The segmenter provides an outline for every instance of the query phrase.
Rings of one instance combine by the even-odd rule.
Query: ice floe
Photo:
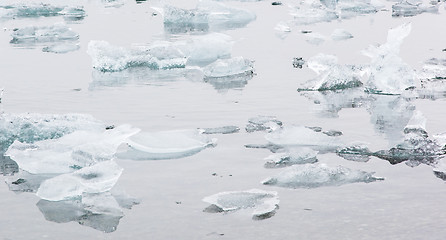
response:
[[[345,184],[362,182],[367,183],[373,182],[379,180],[383,180],[383,178],[373,176],[374,173],[370,173],[358,170],[353,170],[342,166],[330,167],[325,164],[319,163],[314,164],[296,165],[289,167],[274,177],[266,179],[262,183],[266,185],[271,185],[289,188],[313,188],[325,186],[337,186]]]
[[[427,5],[422,4],[422,1],[411,1],[403,0],[393,5],[392,6],[392,16],[395,17],[412,17],[422,13],[428,12],[429,13],[438,13],[438,9],[439,5],[438,2],[434,5]]]
[[[293,165],[300,164],[314,163],[318,161],[317,156],[318,152],[311,149],[312,148],[307,148],[294,148],[288,149],[284,152],[278,153],[271,155],[264,159],[268,161],[264,164],[265,168],[276,168],[285,167]]]
[[[117,156],[121,158],[137,160],[151,160],[170,159],[187,157],[197,153],[208,147],[214,146],[217,140],[215,138],[211,139],[206,135],[200,133],[200,130],[176,130],[160,132],[142,132],[128,138],[127,142],[128,148],[124,151],[118,153]]]
[[[175,7],[170,5],[166,5],[163,7],[153,7],[163,15],[165,30],[172,33],[177,33],[193,31],[213,31],[223,29],[231,29],[245,26],[256,18],[255,14],[250,11],[224,5],[224,4],[213,1],[204,0],[198,3],[195,9],[184,9]]]
[[[223,192],[219,193],[203,198],[204,202],[212,204],[203,211],[206,212],[214,213],[223,212],[230,212],[248,208],[253,208],[252,218],[255,220],[261,220],[269,218],[275,215],[276,211],[279,207],[279,200],[277,192],[271,191],[267,191],[256,189],[253,189],[245,191],[237,191]]]

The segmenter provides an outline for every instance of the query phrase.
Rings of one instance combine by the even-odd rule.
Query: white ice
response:
[[[219,193],[203,198],[204,202],[211,204],[211,205],[203,211],[208,212],[227,212],[241,210],[239,209],[253,208],[252,218],[256,220],[260,220],[272,217],[275,213],[279,206],[279,200],[277,192],[260,190],[258,189],[252,189],[245,191],[237,191],[223,192]]]
[[[30,44],[56,42],[75,42],[79,39],[79,35],[70,28],[64,23],[57,23],[51,26],[45,26],[39,27],[33,26],[16,29],[15,28],[12,34],[13,40],[12,38],[11,43],[18,44]]]
[[[170,159],[186,157],[197,153],[208,147],[216,145],[216,138],[211,139],[206,135],[201,134],[199,129],[195,130],[177,130],[158,132],[142,132],[132,136],[127,140],[128,148],[126,151],[118,153],[117,157],[138,160],[147,160]]]
[[[43,199],[51,201],[59,201],[69,199],[78,198],[87,193],[102,193],[110,190],[115,184],[119,178],[123,170],[121,167],[116,164],[114,160],[110,160],[95,164],[89,167],[86,167],[71,173],[63,174],[47,180],[42,183],[37,191],[36,195]]]
[[[207,78],[218,78],[235,76],[246,75],[252,75],[254,71],[253,62],[249,60],[242,57],[235,57],[228,59],[220,59],[208,65],[203,68],[204,76]]]
[[[301,164],[314,163],[318,161],[317,156],[318,152],[311,149],[312,148],[308,148],[302,147],[304,148],[294,148],[288,149],[282,153],[277,153],[269,156],[263,159],[267,161],[264,166],[267,168],[276,168],[289,166],[297,164]]]
[[[287,168],[274,177],[266,179],[262,183],[266,185],[271,185],[289,188],[314,188],[324,186],[337,186],[350,183],[364,182],[365,183],[373,182],[377,180],[384,180],[373,176],[373,173],[370,173],[358,170],[353,170],[342,166],[330,167],[325,164],[319,163],[314,164],[296,165]]]

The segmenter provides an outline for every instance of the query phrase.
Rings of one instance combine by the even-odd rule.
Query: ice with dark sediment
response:
[[[227,212],[231,212],[249,208],[253,209],[252,215],[252,219],[257,220],[261,220],[269,218],[275,215],[276,211],[279,207],[279,200],[277,192],[271,191],[267,191],[256,189],[252,189],[244,191],[237,191],[223,192],[219,193],[203,198],[204,202],[212,204],[202,211],[212,213]]]
[[[73,221],[85,226],[88,226],[104,232],[112,232],[116,230],[120,220],[124,215],[122,208],[130,209],[134,205],[139,203],[139,201],[127,195],[117,195],[113,193],[107,192],[105,193],[85,194],[84,193],[80,199],[73,199],[58,201],[50,201],[42,199],[36,204],[37,206],[44,216],[46,220],[58,223],[65,223]]]
[[[270,143],[274,145],[280,146],[285,148],[306,147],[310,148],[316,151],[325,152],[330,152],[335,151],[339,148],[344,146],[341,140],[338,136],[328,136],[324,133],[315,131],[307,127],[301,126],[288,126],[276,130],[266,134],[265,139]]]
[[[330,167],[328,165],[320,163],[314,163],[316,164],[295,165],[287,168],[276,176],[267,179],[262,182],[263,184],[288,188],[315,188],[325,186],[336,186],[353,183],[357,183],[361,182],[366,183],[374,182],[378,180],[383,180],[383,178],[373,176],[374,173],[371,173],[359,170],[350,169],[342,166]]]
[[[267,131],[269,132],[277,129],[281,127],[283,123],[274,116],[256,116],[258,117],[253,117],[248,119],[248,123],[245,128],[246,131],[250,133],[250,132],[261,131]]]
[[[256,15],[252,12],[247,10],[231,7],[221,3],[213,1],[203,0],[198,3],[195,9],[184,9],[168,5],[163,6],[165,7],[153,7],[163,15],[165,30],[172,33],[179,33],[193,31],[212,31],[224,29],[232,29],[246,26],[247,24],[256,19]]]
[[[106,161],[100,162],[91,166],[80,169],[70,173],[62,174],[52,178],[50,178],[42,182],[36,193],[36,195],[42,199],[53,201],[57,201],[80,198],[84,194],[93,194],[107,192],[113,187],[119,178],[123,170],[122,168],[116,164],[114,160],[110,160]]]
[[[361,87],[363,85],[362,81],[362,77],[364,74],[362,67],[351,65],[339,65],[337,57],[332,55],[318,54],[307,61],[308,67],[318,74],[318,77],[309,81],[305,83],[303,87],[298,89],[298,91],[318,91],[337,90],[341,90],[351,88]]]
[[[86,15],[86,13],[82,6],[68,6],[54,5],[42,3],[29,3],[25,4],[21,4],[5,5],[0,6],[0,19],[9,19],[30,18],[47,17],[62,16],[68,22],[78,21],[84,19]]]
[[[336,153],[339,156],[345,159],[350,161],[361,162],[367,162],[370,160],[370,156],[373,156],[373,152],[371,152],[365,144],[363,144],[357,143],[337,150]]]
[[[436,100],[437,99],[441,99],[446,98],[446,59],[432,58],[424,63],[422,70],[417,72],[417,76],[421,79],[421,88],[417,90],[418,95],[419,98]]]
[[[184,68],[188,65],[198,65],[203,66],[213,62],[218,59],[223,58],[227,58],[231,56],[232,44],[232,40],[228,35],[217,33],[213,33],[202,36],[195,36],[183,41],[171,42],[157,42],[147,46],[141,46],[129,48],[114,46],[104,41],[90,41],[87,52],[92,59],[93,68],[103,72],[112,72],[121,71],[129,68],[140,67],[157,70],[160,69],[167,69]]]
[[[208,135],[202,134],[200,130],[197,129],[193,130],[177,130],[158,132],[142,132],[129,137],[127,141],[128,148],[116,154],[117,157],[126,159],[139,160],[151,160],[172,159],[181,158],[193,155],[203,150],[208,147],[213,147],[216,143],[217,139],[208,137]]]
[[[412,17],[418,15],[422,13],[438,13],[438,8],[440,4],[437,2],[434,3],[434,5],[427,5],[422,3],[424,2],[420,1],[411,1],[403,0],[393,5],[392,6],[392,16],[395,17]]]
[[[404,162],[411,166],[415,166],[422,163],[430,165],[435,165],[439,158],[443,157],[446,153],[446,149],[444,148],[444,144],[439,137],[432,139],[430,139],[425,129],[426,120],[420,111],[415,111],[412,117],[404,130],[405,137],[403,142],[388,150],[382,150],[376,152],[372,155],[388,161],[392,164],[396,164]]]
[[[293,165],[300,164],[314,163],[318,161],[317,156],[318,152],[311,149],[312,148],[308,148],[302,147],[304,148],[295,148],[287,149],[283,152],[278,153],[271,155],[264,159],[264,160],[268,161],[263,165],[267,168],[278,168],[285,167]]]
[[[331,39],[335,41],[340,41],[349,39],[353,38],[353,35],[349,32],[347,30],[341,29],[334,29],[331,35]]]
[[[229,134],[236,133],[240,131],[240,128],[236,126],[222,126],[224,127],[208,128],[202,128],[198,129],[200,130],[202,134]]]
[[[28,47],[43,46],[43,52],[65,53],[79,49],[78,41],[79,35],[73,31],[69,27],[62,23],[57,23],[51,26],[46,26],[40,27],[32,26],[18,29],[14,29],[10,43],[20,47]]]
[[[66,134],[71,133],[77,130],[96,131],[105,130],[105,124],[89,115],[79,114],[48,114],[28,113],[18,114],[0,113],[0,140],[0,152],[3,154],[14,141],[17,140],[23,143],[33,143],[42,140],[59,138]]]
[[[378,46],[371,46],[367,49],[362,51],[363,54],[371,58],[369,77],[366,86],[366,90],[371,93],[380,94],[402,94],[407,90],[413,88],[415,84],[416,76],[415,72],[408,64],[403,61],[399,55],[400,47],[403,41],[409,34],[411,30],[411,23],[407,23],[389,30],[386,43]]]
[[[33,174],[58,174],[69,173],[81,168],[88,167],[103,161],[113,159],[118,147],[127,140],[127,138],[139,132],[140,130],[127,125],[123,125],[110,130],[94,131],[76,131],[56,139],[52,139],[44,140],[29,144],[16,141],[10,146],[5,155],[11,157],[18,165],[20,169]]]

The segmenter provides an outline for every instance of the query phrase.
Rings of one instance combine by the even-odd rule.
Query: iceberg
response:
[[[181,158],[193,155],[208,147],[215,146],[217,139],[210,139],[205,135],[201,134],[198,129],[196,130],[178,130],[159,132],[142,132],[128,138],[126,151],[119,152],[116,156],[123,159],[144,160],[153,160],[170,159]]]
[[[113,129],[102,131],[77,131],[63,136],[57,139],[49,139],[40,141],[30,144],[17,141],[12,144],[6,152],[5,155],[9,156],[18,163],[20,169],[33,174],[56,174],[69,173],[81,168],[90,166],[100,162],[109,160],[113,158],[119,146],[126,141],[128,137],[133,135],[141,130],[133,128],[128,125],[123,125]]]
[[[48,179],[41,183],[36,195],[43,199],[51,201],[57,201],[80,198],[84,194],[93,194],[107,192],[113,187],[119,178],[123,170],[121,167],[116,164],[114,160],[109,160],[98,163],[89,167],[85,167],[71,173],[64,174]]]
[[[257,131],[272,131],[277,129],[281,127],[282,126],[282,122],[278,120],[275,116],[259,116],[248,119],[248,123],[246,127],[245,126],[245,130],[249,133]]]
[[[384,179],[372,175],[375,173],[370,173],[358,170],[353,170],[342,166],[330,167],[325,164],[319,163],[315,164],[296,165],[288,168],[274,177],[266,179],[262,183],[265,185],[270,185],[288,188],[315,188],[325,186],[337,186],[352,183],[357,183],[361,182],[368,183]]]
[[[269,218],[275,215],[276,211],[279,207],[279,201],[278,197],[277,192],[269,191],[265,191],[257,189],[253,189],[245,191],[237,191],[223,192],[219,193],[203,198],[204,202],[211,204],[211,205],[202,211],[207,212],[213,213],[222,212],[230,212],[248,208],[253,208],[252,218],[255,220],[261,220]]]
[[[105,129],[105,124],[95,119],[91,115],[75,114],[66,114],[62,115],[54,114],[40,114],[34,113],[16,114],[0,113],[0,140],[0,153],[4,153],[11,144],[16,140],[25,143],[33,143],[42,140],[59,138],[66,134],[79,130],[93,131]]]
[[[200,1],[195,9],[183,9],[168,5],[164,6],[164,8],[153,8],[158,11],[163,15],[164,19],[165,30],[166,30],[172,33],[176,33],[194,31],[212,31],[224,29],[230,29],[243,27],[252,21],[256,19],[255,14],[250,11],[224,5],[224,4],[213,1]]]
[[[439,4],[434,5],[432,6],[428,6],[422,5],[421,1],[416,3],[413,3],[406,0],[403,0],[393,5],[392,6],[392,16],[395,17],[412,17],[420,14],[425,12],[432,13],[438,13],[438,10]]]
[[[318,152],[313,150],[309,148],[293,148],[281,153],[273,154],[264,159],[268,161],[264,164],[265,168],[278,168],[285,167],[297,164],[301,164],[314,163],[318,161],[317,156]]]
[[[303,88],[299,88],[298,91],[314,91],[341,90],[351,88],[361,87],[363,84],[361,80],[363,73],[363,71],[361,67],[350,65],[340,65],[336,62],[338,62],[337,57],[332,55],[319,54],[309,59],[307,63],[309,68],[318,74],[318,77],[314,79],[308,81],[304,84]]]
[[[240,131],[240,128],[236,126],[222,126],[224,127],[210,128],[202,128],[198,130],[200,130],[202,134],[229,134],[236,133]]]
[[[344,147],[338,136],[328,136],[320,132],[317,132],[313,130],[303,126],[292,126],[278,129],[269,133],[265,135],[266,140],[271,144],[289,148],[294,147],[307,147],[317,151],[325,152],[330,151],[335,151],[339,148]]]
[[[414,87],[415,81],[415,71],[398,56],[400,47],[403,41],[409,34],[411,30],[411,23],[408,24],[404,24],[388,31],[387,42],[379,46],[371,46],[362,52],[366,56],[371,57],[370,72],[366,88],[368,92],[378,94],[401,94],[405,91]]]

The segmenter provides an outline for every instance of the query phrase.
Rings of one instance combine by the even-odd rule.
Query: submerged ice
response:
[[[144,132],[131,136],[127,141],[128,148],[124,151],[117,154],[118,157],[127,159],[140,160],[151,160],[170,159],[181,158],[193,155],[208,147],[214,146],[217,143],[215,138],[211,139],[206,135],[201,134],[201,130],[178,130],[159,132]]]
[[[288,168],[274,177],[266,179],[262,183],[266,185],[271,185],[289,188],[313,188],[325,186],[337,186],[345,184],[363,182],[368,183],[384,179],[373,176],[374,173],[370,173],[358,170],[353,170],[342,166],[330,167],[325,164],[317,164],[294,165]]]
[[[248,208],[253,208],[252,218],[255,220],[260,220],[269,218],[273,216],[276,212],[279,207],[279,201],[278,196],[276,192],[259,190],[260,189],[252,189],[245,191],[239,191],[223,192],[219,193],[203,198],[204,202],[212,204],[205,209],[204,208],[204,212],[216,213],[217,212],[230,212]]]

